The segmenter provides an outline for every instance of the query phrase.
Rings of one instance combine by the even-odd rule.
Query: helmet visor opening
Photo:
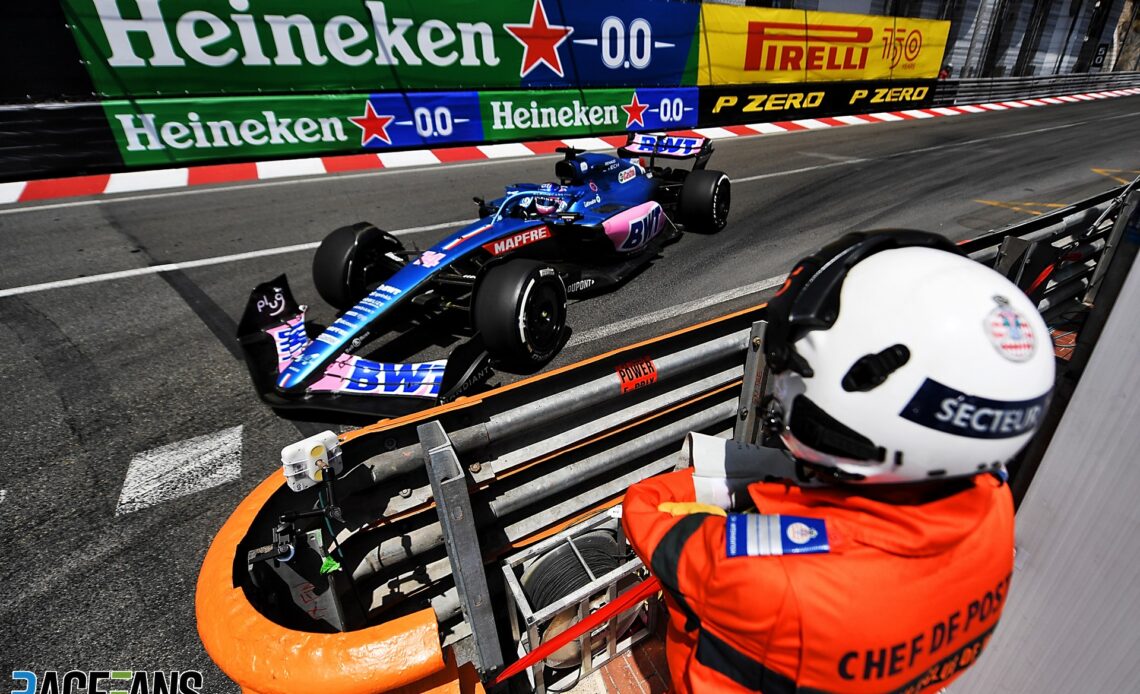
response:
[[[886,457],[886,449],[875,445],[872,440],[848,427],[829,415],[805,395],[797,395],[794,400],[790,419],[788,426],[793,436],[804,445],[822,453],[857,460],[882,463]]]

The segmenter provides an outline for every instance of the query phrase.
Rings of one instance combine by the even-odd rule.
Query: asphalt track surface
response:
[[[206,693],[238,691],[211,662],[197,639],[193,601],[198,569],[211,538],[246,492],[278,469],[279,449],[300,437],[298,426],[277,418],[255,398],[231,335],[253,284],[287,271],[298,300],[314,305],[316,319],[331,319],[309,280],[311,249],[259,255],[255,252],[315,242],[334,227],[364,219],[397,231],[473,218],[472,195],[494,195],[505,183],[550,179],[554,157],[463,164],[0,207],[0,409],[4,421],[0,473],[0,634],[0,671],[59,669],[203,670]],[[741,288],[769,286],[806,252],[850,230],[890,227],[925,228],[961,240],[1107,189],[1140,169],[1140,96],[1075,104],[733,139],[720,143],[710,165],[734,178],[730,226],[715,236],[686,235],[621,289],[570,306],[571,341],[553,365],[563,364],[760,301],[766,292],[742,294]],[[141,452],[241,425],[240,476],[226,483],[117,516],[116,509],[131,459]],[[135,276],[5,295],[3,290],[141,268]],[[254,256],[160,273],[146,267],[236,255]],[[404,244],[427,247],[445,231],[404,231]],[[424,355],[443,354],[445,345],[426,345]]]

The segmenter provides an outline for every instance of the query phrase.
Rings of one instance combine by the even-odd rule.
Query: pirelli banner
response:
[[[951,22],[908,18],[746,7],[706,3],[701,6],[702,47],[698,72],[698,85],[705,86],[769,83],[816,83],[823,82],[934,79],[939,72]]]

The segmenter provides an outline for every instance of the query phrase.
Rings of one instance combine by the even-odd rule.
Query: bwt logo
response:
[[[29,671],[12,671],[12,679],[23,688],[11,690],[11,694],[200,694],[203,684],[202,672],[195,671],[68,671],[61,674],[53,669],[39,674]],[[110,684],[100,685],[100,680],[111,680]]]
[[[744,71],[825,70],[860,70],[865,69],[870,46],[874,37],[873,27],[797,23],[749,22]]]

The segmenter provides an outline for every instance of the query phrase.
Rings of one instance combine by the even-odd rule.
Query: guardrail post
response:
[[[1083,300],[1086,305],[1094,305],[1101,284],[1112,263],[1113,258],[1124,240],[1135,246],[1138,239],[1125,239],[1125,230],[1131,225],[1135,230],[1136,221],[1135,217],[1140,206],[1140,186],[1140,177],[1126,188],[1124,206],[1115,222],[1095,271]],[[1132,266],[1129,261],[1127,267]]]
[[[760,432],[760,409],[767,385],[767,372],[763,346],[763,339],[767,321],[756,321],[752,326],[747,345],[745,356],[744,372],[737,416],[734,421],[734,431],[733,440],[742,443],[757,443]]]
[[[501,668],[504,663],[494,616],[468,489],[468,482],[455,450],[445,430],[437,419],[417,428],[451,567],[463,615],[471,629],[475,643],[476,665],[481,674],[489,674]]]

